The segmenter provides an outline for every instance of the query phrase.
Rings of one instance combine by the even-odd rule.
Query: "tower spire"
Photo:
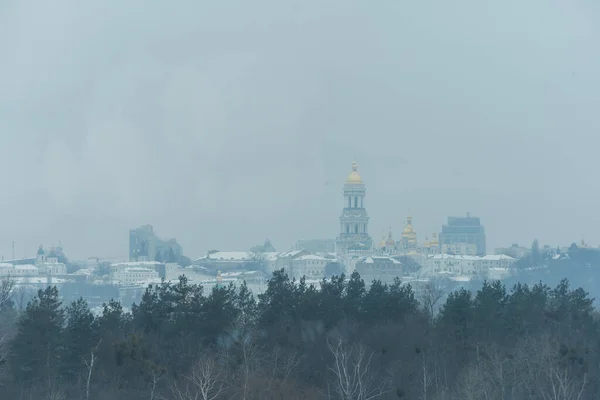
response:
[[[366,252],[372,250],[373,242],[368,233],[368,223],[369,219],[364,202],[366,191],[364,183],[359,173],[356,161],[352,162],[352,169],[345,182],[343,191],[344,201],[344,206],[340,220],[340,233],[336,242],[336,247],[339,253],[344,253],[359,251]]]

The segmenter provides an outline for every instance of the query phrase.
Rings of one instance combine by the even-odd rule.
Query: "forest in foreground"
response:
[[[181,277],[179,282],[149,286],[138,304],[127,314],[116,300],[107,303],[100,316],[93,316],[84,300],[62,305],[55,286],[38,293],[20,313],[11,302],[12,282],[4,279],[0,288],[0,399],[31,400],[99,400],[142,399],[157,400],[228,399],[261,400],[276,399],[330,399],[351,400],[400,399],[447,400],[528,399],[579,400],[600,398],[600,324],[592,300],[584,290],[571,288],[565,279],[555,288],[542,284],[505,287],[499,282],[485,282],[477,292],[458,290],[446,296],[433,282],[414,289],[397,281],[389,286],[376,281],[367,286],[357,273],[323,280],[318,288],[289,278],[283,271],[274,272],[265,292],[255,298],[245,285],[217,287],[208,292]]]

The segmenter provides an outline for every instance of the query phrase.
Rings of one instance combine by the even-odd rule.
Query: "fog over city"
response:
[[[456,2],[260,1],[99,2],[71,1],[34,2],[0,1],[0,161],[2,225],[0,232],[0,254],[10,258],[14,239],[17,256],[33,256],[39,244],[64,244],[70,258],[127,256],[127,230],[149,222],[165,237],[176,237],[190,257],[199,257],[210,249],[245,250],[269,237],[278,250],[286,250],[301,238],[334,238],[338,233],[344,181],[354,160],[366,185],[371,234],[376,239],[390,226],[399,235],[410,212],[419,232],[438,232],[448,215],[476,214],[485,226],[489,248],[517,243],[528,246],[535,237],[543,244],[566,245],[583,238],[593,244],[600,244],[599,192],[596,183],[600,98],[599,5],[598,1],[460,1]]]

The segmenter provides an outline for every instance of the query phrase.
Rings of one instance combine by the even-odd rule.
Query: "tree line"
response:
[[[245,284],[213,287],[209,292],[182,276],[177,283],[166,282],[148,286],[139,304],[134,304],[130,312],[125,312],[118,301],[106,302],[100,315],[94,316],[83,299],[64,305],[55,286],[39,291],[22,312],[16,311],[11,296],[11,283],[6,279],[0,287],[0,399],[95,399],[206,400],[229,399],[329,399],[352,400],[393,399],[453,400],[486,399],[596,399],[600,397],[600,325],[590,297],[581,289],[571,289],[566,279],[554,288],[541,283],[532,286],[517,284],[508,290],[499,282],[485,282],[478,291],[457,290],[444,297],[433,281],[413,287],[397,280],[391,284],[375,281],[367,286],[357,273],[324,279],[318,287],[290,279],[283,270],[274,272],[264,292],[255,297]]]

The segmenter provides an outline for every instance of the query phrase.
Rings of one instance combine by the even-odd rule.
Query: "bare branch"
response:
[[[380,397],[387,393],[386,387],[388,382],[384,380],[377,384],[375,371],[372,370],[371,364],[373,353],[368,351],[363,345],[357,345],[347,346],[343,340],[340,338],[333,343],[328,343],[329,349],[334,358],[334,364],[328,369],[334,376],[334,386],[340,399],[343,400],[372,400]]]
[[[89,362],[84,357],[83,361],[87,368],[88,372],[86,382],[86,400],[89,400],[90,396],[90,387],[93,369],[95,364],[97,361],[96,353],[99,347],[102,342],[102,337],[97,344],[90,352],[90,358]]]
[[[185,384],[179,385],[176,381],[170,384],[171,391],[176,400],[214,400],[221,396],[226,390],[224,375],[223,371],[215,361],[211,358],[206,357],[194,365],[189,375],[184,376]]]

